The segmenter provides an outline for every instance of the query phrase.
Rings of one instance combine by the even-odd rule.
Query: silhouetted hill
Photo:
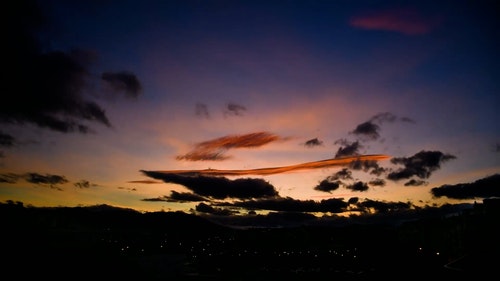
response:
[[[0,205],[0,217],[2,224],[1,240],[4,274],[8,279],[35,278],[67,279],[69,275],[84,278],[140,278],[144,280],[269,280],[278,278],[324,280],[335,278],[342,280],[397,280],[409,274],[415,277],[424,277],[432,273],[435,277],[478,276],[484,273],[493,274],[496,262],[488,257],[497,255],[500,248],[499,238],[500,200],[491,199],[462,212],[445,216],[438,213],[428,213],[419,219],[408,220],[396,224],[381,220],[371,223],[345,223],[306,225],[275,228],[262,227],[258,228],[238,229],[224,226],[197,215],[180,212],[160,212],[142,213],[132,210],[104,205],[85,207],[34,208],[11,202]]]

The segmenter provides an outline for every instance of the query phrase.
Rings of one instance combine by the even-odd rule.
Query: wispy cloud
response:
[[[385,10],[373,11],[355,16],[350,19],[349,24],[353,27],[370,30],[377,30],[397,32],[408,35],[422,35],[431,32],[439,23],[439,19],[432,17],[426,17],[420,13],[416,9],[408,8],[394,8]]]
[[[203,142],[197,144],[194,149],[186,154],[175,157],[177,160],[200,161],[217,161],[229,159],[230,157],[223,154],[228,150],[239,148],[255,148],[277,141],[286,139],[268,132],[258,132],[241,135],[230,135],[215,139]]]
[[[147,171],[143,170],[141,171],[150,177],[150,173],[170,175],[174,175],[195,176],[199,175],[212,176],[233,176],[256,175],[269,175],[281,173],[315,169],[339,166],[348,166],[354,161],[362,161],[369,160],[376,161],[389,159],[391,156],[380,154],[375,154],[371,155],[362,155],[350,157],[328,159],[286,166],[274,167],[270,167],[254,169],[230,170],[209,169],[197,170],[165,170]]]
[[[234,103],[227,103],[224,112],[224,116],[242,116],[243,114],[247,109],[245,106]]]
[[[150,184],[156,184],[163,183],[162,181],[146,180],[134,180],[132,181],[128,181],[128,183],[133,183]]]
[[[207,105],[203,103],[196,103],[195,108],[195,114],[197,117],[202,118],[209,119],[210,117],[209,111]]]

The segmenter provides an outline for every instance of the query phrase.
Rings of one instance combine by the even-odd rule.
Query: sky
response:
[[[4,72],[0,108],[0,201],[12,201],[34,206],[83,206],[105,204],[144,211],[181,211],[228,216],[292,211],[318,215],[410,209],[466,203],[499,196],[500,151],[499,98],[499,10],[492,1],[103,1],[22,0],[14,3],[7,17]]]

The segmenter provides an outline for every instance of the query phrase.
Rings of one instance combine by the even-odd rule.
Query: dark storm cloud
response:
[[[368,184],[364,182],[358,181],[354,183],[349,185],[346,185],[346,188],[354,191],[358,191],[362,192],[363,191],[367,191],[369,188]]]
[[[360,154],[359,151],[363,146],[357,141],[353,142],[352,143],[344,139],[340,139],[335,142],[335,144],[341,144],[341,146],[337,151],[334,158],[338,158],[350,156],[355,156]]]
[[[248,200],[231,203],[221,203],[221,205],[230,206],[243,207],[241,208],[260,210],[280,211],[293,212],[327,212],[338,213],[346,211],[348,204],[341,199],[333,198],[319,201],[309,200],[299,200],[288,197],[276,197],[274,198],[266,198],[254,200]]]
[[[393,158],[389,161],[394,164],[400,164],[405,166],[389,173],[387,177],[388,179],[396,181],[402,179],[408,179],[415,176],[421,179],[426,179],[430,177],[432,173],[440,168],[442,163],[443,163],[456,158],[456,157],[450,154],[445,154],[439,151],[421,151],[410,157],[401,157]]]
[[[61,190],[60,188],[55,185],[61,184],[64,184],[68,182],[69,182],[64,176],[51,174],[47,174],[43,175],[38,173],[28,173],[23,176],[23,178],[28,182],[33,183],[39,185],[48,186],[54,189],[58,189]]]
[[[184,186],[198,195],[217,199],[234,198],[244,199],[249,198],[271,197],[279,195],[274,187],[266,181],[262,179],[255,179],[249,178],[230,180],[223,177],[191,176],[184,176],[173,174],[167,174],[159,172],[149,171],[142,171],[145,175],[155,179],[159,179],[165,182],[179,184]]]
[[[196,103],[195,108],[195,113],[197,117],[208,119],[210,118],[210,116],[207,105],[202,103]]]
[[[242,116],[243,114],[247,109],[246,107],[238,104],[232,103],[228,103],[225,108],[224,111],[224,116]]]
[[[142,91],[142,87],[140,82],[135,74],[125,71],[119,72],[105,72],[101,74],[101,79],[109,85],[113,91],[118,92],[123,92],[126,97],[136,98]]]
[[[304,146],[309,147],[321,146],[323,145],[323,141],[319,140],[318,138],[314,138],[309,140],[304,143]]]
[[[471,183],[463,183],[452,185],[443,185],[439,187],[435,187],[431,189],[431,194],[436,197],[445,197],[457,199],[468,199],[481,198],[500,197],[500,174],[496,174],[475,181]]]
[[[48,49],[39,42],[37,32],[41,31],[48,23],[36,5],[36,1],[17,1],[9,7],[9,12],[4,16],[8,39],[3,45],[5,53],[10,58],[4,61],[4,82],[1,89],[4,98],[0,103],[0,122],[21,125],[28,123],[44,128],[65,133],[74,132],[87,133],[92,131],[85,122],[95,122],[111,128],[111,124],[103,108],[93,101],[85,97],[86,91],[90,89],[94,75],[89,72],[88,66],[92,61],[88,53],[77,50],[66,52]],[[128,78],[122,76],[122,80]]]

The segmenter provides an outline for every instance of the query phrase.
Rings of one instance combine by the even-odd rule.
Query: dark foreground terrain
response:
[[[1,267],[2,280],[24,280],[29,278],[59,280],[91,278],[95,279],[184,280],[392,280],[439,277],[455,278],[490,276],[498,276],[500,242],[500,214],[498,201],[493,200],[486,204],[478,204],[471,209],[452,216],[432,216],[396,224],[376,223],[329,225],[306,225],[290,227],[237,229],[220,225],[202,217],[178,212],[165,212],[143,213],[108,206],[44,208],[25,207],[22,203],[8,203],[0,205],[0,216],[2,224],[0,241],[2,258]]]

